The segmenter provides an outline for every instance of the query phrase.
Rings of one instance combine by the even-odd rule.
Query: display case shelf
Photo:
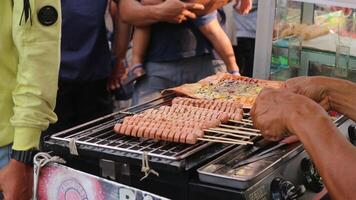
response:
[[[258,78],[283,80],[297,76],[310,76],[317,75],[334,76],[355,81],[356,79],[356,1],[352,0],[331,1],[327,0],[259,0],[254,69],[254,77]],[[344,7],[345,9],[339,10],[335,7]]]

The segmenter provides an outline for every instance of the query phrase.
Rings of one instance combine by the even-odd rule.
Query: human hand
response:
[[[325,110],[330,110],[331,108],[328,95],[327,92],[326,84],[329,80],[323,77],[319,77],[315,76],[316,77],[298,77],[290,79],[286,81],[286,89],[297,94],[303,95],[312,99],[322,106]]]
[[[159,6],[158,10],[160,14],[160,21],[163,21],[171,23],[181,23],[189,18],[194,19],[196,18],[196,14],[191,10],[204,10],[204,6],[200,4],[194,3],[186,3],[179,0],[166,0],[165,2],[158,5]]]
[[[301,125],[306,126],[312,122],[310,118],[314,118],[319,115],[327,115],[325,111],[317,104],[309,98],[283,90],[269,89],[262,90],[257,98],[256,102],[251,110],[251,115],[255,128],[259,129],[263,135],[266,139],[274,141],[278,141],[290,135],[291,134],[295,134],[294,125]]]
[[[107,86],[107,90],[110,91],[112,91],[120,88],[120,85],[123,80],[127,78],[127,70],[125,66],[125,62],[124,59],[123,59],[118,62],[117,63],[115,67],[113,68],[108,80]]]
[[[295,135],[291,135],[293,136],[289,136],[280,141],[280,143],[290,144],[295,143],[299,141],[299,138]]]
[[[140,1],[142,5],[155,5],[165,2],[162,0],[142,0]]]
[[[236,0],[236,4],[234,5],[234,9],[241,15],[245,15],[249,13],[249,12],[252,8],[252,0]]]
[[[28,200],[32,198],[33,180],[33,168],[30,166],[15,160],[10,160],[9,164],[3,168],[0,172],[0,192],[2,192],[5,200]]]

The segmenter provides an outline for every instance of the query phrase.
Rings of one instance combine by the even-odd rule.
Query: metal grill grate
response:
[[[129,153],[140,154],[140,156],[144,152],[148,152],[148,155],[154,157],[172,160],[181,160],[213,144],[212,142],[199,141],[199,142],[193,145],[160,141],[149,139],[138,138],[129,136],[120,135],[114,132],[113,128],[115,124],[121,122],[124,117],[141,112],[147,109],[154,108],[164,105],[170,105],[172,99],[176,96],[173,94],[169,94],[160,98],[152,100],[140,105],[132,107],[82,125],[53,135],[51,139],[68,142],[74,141],[77,144],[82,144],[90,146],[105,148]],[[236,127],[253,128],[248,124],[232,124]],[[223,136],[220,134],[213,134],[216,136]],[[251,140],[253,140],[253,136]]]

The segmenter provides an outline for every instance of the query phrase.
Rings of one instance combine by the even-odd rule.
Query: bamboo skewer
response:
[[[219,125],[222,127],[227,128],[238,129],[243,130],[250,131],[258,133],[260,133],[260,130],[256,129],[249,128],[243,127],[234,126],[222,124]]]
[[[250,113],[243,113],[244,116],[250,116]]]
[[[245,145],[249,144],[245,141],[241,142],[235,142],[220,140],[209,139],[203,138],[198,138],[198,140],[203,141],[214,142],[221,143],[234,144]]]
[[[248,144],[253,144],[253,142],[240,140],[233,139],[229,138],[220,137],[212,136],[208,136],[206,135],[202,138],[211,139],[224,140],[234,142],[246,142]]]
[[[233,134],[234,133],[221,132],[223,131],[213,130],[208,129],[203,131],[214,133],[217,133],[225,135],[239,138],[244,139],[250,139],[250,136],[241,135]]]
[[[248,125],[252,126],[254,124],[250,123],[241,121],[231,120],[229,120],[229,122],[238,123],[239,124]]]
[[[252,120],[246,119],[241,119],[242,122],[245,122],[252,123]]]
[[[225,132],[233,133],[245,135],[254,136],[261,136],[261,134],[257,133],[253,133],[245,131],[235,130],[224,128],[211,128],[210,130],[224,131]]]

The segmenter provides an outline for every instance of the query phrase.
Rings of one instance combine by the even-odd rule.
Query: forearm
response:
[[[131,24],[137,26],[147,26],[157,22],[160,21],[159,9],[159,5],[150,5],[144,6],[139,2],[135,0],[121,0],[120,3],[120,15],[123,21],[123,22]]]
[[[326,114],[324,115],[319,115],[315,112],[314,115],[306,116],[307,115],[302,115],[294,121],[291,126],[293,126],[292,130],[298,137],[304,145],[305,148],[311,157],[323,179],[333,199],[350,199],[354,198],[354,187],[356,183],[356,174],[354,170],[356,166],[356,150],[342,135],[334,125]]]
[[[22,17],[18,10],[22,10],[23,4],[18,1],[14,1],[13,35],[14,43],[18,52],[19,56],[17,71],[16,87],[12,94],[14,106],[13,110],[14,114],[10,120],[11,124],[15,129],[13,144],[13,149],[18,150],[24,150],[38,146],[41,131],[45,130],[49,124],[56,122],[57,118],[53,111],[55,106],[58,83],[58,77],[60,58],[60,43],[61,23],[60,0],[53,2],[53,6],[58,10],[58,21],[54,24],[50,26],[42,26],[38,21],[34,21],[32,26],[28,23],[22,26],[18,23]]]
[[[213,45],[214,48],[223,60],[227,67],[229,71],[235,71],[239,70],[234,53],[231,42],[228,37],[224,31],[221,27],[217,19],[216,19],[205,25],[199,27],[200,31],[204,34]]]
[[[331,108],[332,109],[336,111],[345,115],[354,120],[356,120],[356,84],[349,81],[337,79],[325,78],[324,83],[325,81],[326,87],[327,85],[326,91],[329,101]]]

